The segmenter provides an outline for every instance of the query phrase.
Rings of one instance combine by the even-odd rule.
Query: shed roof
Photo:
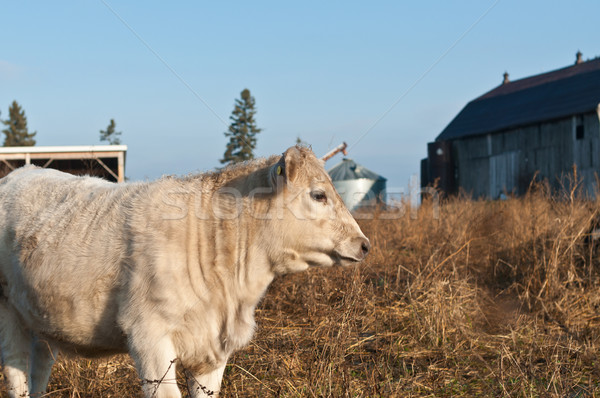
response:
[[[593,111],[597,109],[600,103],[600,57],[591,60],[553,71],[505,83],[468,103],[435,140],[450,140],[463,137],[490,133],[516,127]]]
[[[361,165],[358,164],[351,159],[344,158],[341,162],[331,168],[328,172],[333,181],[350,180],[360,179],[362,178],[374,180],[386,180],[385,178],[370,170]]]
[[[126,152],[128,148],[127,145],[86,145],[84,146],[30,146],[22,147],[24,146],[12,147],[0,147],[0,154],[19,153],[82,153],[117,152]]]

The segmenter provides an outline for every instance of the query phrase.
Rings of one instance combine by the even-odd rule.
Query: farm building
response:
[[[386,178],[383,177],[350,159],[344,158],[341,162],[331,168],[328,172],[337,191],[349,210],[353,211],[361,207],[374,206],[378,204],[386,202]]]
[[[11,171],[26,164],[32,164],[42,167],[55,169],[77,175],[88,175],[101,177],[114,182],[123,182],[125,178],[125,157],[127,149],[127,145],[103,145],[99,146],[39,146],[17,147],[0,147],[0,177],[3,177]]]
[[[504,193],[520,195],[525,192],[533,178],[546,179],[554,187],[560,186],[561,177],[572,171],[572,166],[576,165],[587,193],[595,193],[596,175],[600,173],[600,58],[584,61],[578,51],[575,65],[510,82],[507,72],[501,85],[468,103],[428,147],[427,156],[421,163],[421,185],[426,186],[437,181],[438,187],[449,194],[463,190],[475,197],[499,198]]]

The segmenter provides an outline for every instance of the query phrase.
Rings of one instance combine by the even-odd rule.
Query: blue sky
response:
[[[6,118],[11,101],[17,100],[26,111],[30,130],[36,130],[38,145],[99,145],[99,132],[114,118],[128,148],[126,174],[132,180],[157,178],[164,174],[182,174],[215,168],[226,147],[225,132],[234,101],[245,87],[256,97],[258,126],[264,129],[258,137],[257,156],[281,153],[299,137],[310,144],[318,156],[345,140],[350,146],[349,157],[387,178],[389,190],[404,190],[411,175],[419,173],[419,161],[426,155],[426,144],[434,139],[467,102],[499,85],[506,70],[513,80],[573,64],[578,49],[586,59],[600,56],[600,4],[597,0],[555,1],[390,1],[370,2],[342,1],[263,2],[145,1],[88,0],[84,1],[4,1],[0,6],[3,17],[0,26],[0,118]],[[326,167],[332,167],[341,157],[330,160]]]

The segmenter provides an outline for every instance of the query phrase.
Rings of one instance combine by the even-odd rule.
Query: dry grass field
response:
[[[257,310],[258,331],[250,345],[229,359],[221,396],[232,397],[600,397],[600,241],[591,233],[600,222],[600,202],[578,199],[575,186],[553,195],[541,184],[524,197],[492,202],[455,198],[444,201],[439,208],[427,200],[418,211],[378,212],[374,218],[359,221],[374,247],[365,264],[354,268],[317,269],[275,280]],[[48,397],[139,397],[139,383],[130,359],[126,355],[97,360],[61,357],[54,367]]]

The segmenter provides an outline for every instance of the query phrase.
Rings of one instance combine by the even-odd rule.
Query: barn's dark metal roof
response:
[[[463,137],[490,133],[502,130],[592,111],[596,110],[600,102],[600,57],[591,60],[553,71],[503,84],[468,103],[435,140],[450,140]]]
[[[344,158],[342,161],[330,169],[328,172],[333,181],[350,180],[360,179],[362,178],[374,180],[386,180],[385,178],[370,170],[358,164],[350,159]]]

